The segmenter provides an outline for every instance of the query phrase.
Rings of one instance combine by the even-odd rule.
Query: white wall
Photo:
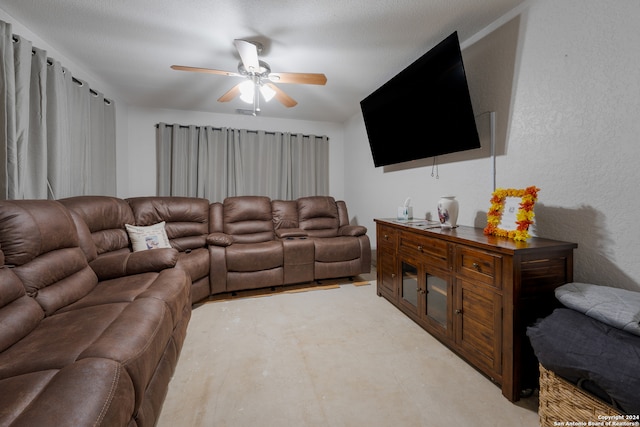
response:
[[[128,107],[127,137],[129,142],[127,150],[128,164],[124,172],[128,177],[128,185],[119,187],[119,197],[129,197],[156,194],[155,165],[156,124],[160,122],[171,124],[242,128],[256,130],[291,132],[318,135],[325,135],[329,137],[330,172],[330,194],[338,200],[344,199],[344,142],[343,125],[334,123],[292,120],[250,116],[217,114],[201,112]]]
[[[463,51],[476,113],[497,109],[497,141],[496,178],[498,187],[519,189],[533,184],[540,188],[534,233],[542,237],[577,242],[574,279],[640,290],[640,265],[636,252],[640,242],[635,216],[640,212],[640,198],[636,189],[640,179],[637,163],[640,156],[640,33],[637,26],[640,21],[640,2],[632,0],[538,0],[527,3],[518,16],[476,40]],[[491,160],[470,154],[468,159],[439,166],[440,179],[432,179],[430,163],[393,171],[373,168],[362,118],[356,115],[347,123],[345,131],[345,151],[348,163],[346,196],[353,214],[374,233],[373,217],[393,217],[397,205],[408,195],[414,199],[414,215],[434,211],[439,195],[446,193],[456,194],[461,206],[459,224],[482,226],[490,202]],[[509,40],[514,31],[516,44]]]
[[[537,210],[539,234],[557,236],[579,243],[576,278],[629,288],[640,288],[640,264],[635,253],[640,235],[635,223],[635,216],[640,210],[640,199],[635,189],[640,179],[637,160],[640,156],[640,122],[638,118],[640,111],[640,3],[636,0],[574,0],[533,2],[520,37],[522,54],[516,83],[517,91],[513,105],[513,116],[507,156],[500,158],[498,169],[502,178],[512,177],[519,183],[537,180],[542,189],[541,204]]]

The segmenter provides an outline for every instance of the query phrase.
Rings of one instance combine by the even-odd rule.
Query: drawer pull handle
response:
[[[393,272],[391,275],[392,278],[395,278],[396,276],[395,272],[394,274]]]
[[[386,240],[390,239],[389,238],[389,237],[386,233],[384,236],[385,241]]]
[[[419,245],[418,248],[417,246],[418,251],[422,252],[423,251],[423,247]]]
[[[480,271],[480,266],[479,264],[474,262],[472,265],[477,271]]]
[[[462,314],[462,310],[461,309],[457,309],[456,308],[455,313],[459,315]]]

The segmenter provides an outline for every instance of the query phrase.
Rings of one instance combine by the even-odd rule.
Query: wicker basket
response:
[[[588,425],[589,421],[595,422],[602,421],[602,416],[609,416],[622,415],[619,411],[595,397],[589,394],[550,371],[539,365],[540,371],[539,411],[540,423],[541,427],[564,425],[573,425],[569,423],[584,423]]]

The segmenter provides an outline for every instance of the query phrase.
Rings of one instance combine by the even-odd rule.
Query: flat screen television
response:
[[[425,54],[367,97],[360,103],[375,167],[394,164],[472,149],[480,148],[480,143],[468,88],[457,32],[454,32]]]

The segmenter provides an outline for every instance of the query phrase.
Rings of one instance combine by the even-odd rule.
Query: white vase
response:
[[[452,228],[457,227],[457,222],[459,207],[458,202],[455,198],[455,196],[441,196],[437,206],[439,219],[441,224],[441,228]]]

